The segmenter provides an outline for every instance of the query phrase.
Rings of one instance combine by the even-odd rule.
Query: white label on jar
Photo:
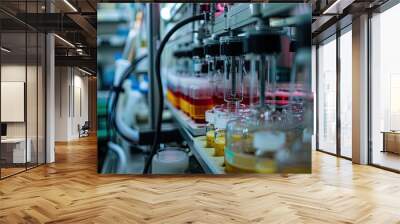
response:
[[[257,150],[260,150],[264,152],[268,152],[268,151],[272,152],[277,150],[281,148],[285,145],[286,139],[286,135],[284,132],[270,131],[259,131],[254,134],[253,145]]]

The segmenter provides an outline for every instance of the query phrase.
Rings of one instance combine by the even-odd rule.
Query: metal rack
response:
[[[234,30],[242,28],[251,24],[255,24],[257,20],[252,14],[249,7],[249,3],[238,3],[230,9],[228,20],[229,20],[230,29]],[[269,17],[280,16],[278,17],[286,16],[290,16],[290,11],[295,7],[297,3],[274,3],[269,5],[266,4],[261,7],[261,13],[263,17]],[[225,19],[223,15],[216,18],[214,29],[214,35],[220,35],[227,32],[225,25]]]

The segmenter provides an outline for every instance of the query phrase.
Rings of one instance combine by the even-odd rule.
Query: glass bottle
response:
[[[191,76],[190,74],[191,72],[189,68],[189,65],[192,59],[192,49],[188,47],[186,47],[183,54],[181,62],[182,70],[182,71],[179,76],[177,92],[178,92],[179,103],[179,107],[181,111],[188,114],[189,112],[188,107],[189,109],[187,96],[188,92],[187,88],[190,81]]]
[[[216,65],[216,72],[214,77],[214,81],[215,85],[214,86],[213,99],[214,105],[221,105],[225,103],[224,96],[224,85],[222,85],[224,78],[223,72],[224,64],[222,60],[217,60]]]
[[[208,148],[212,148],[214,147],[215,133],[214,111],[214,108],[213,108],[205,112],[205,119],[207,123],[206,128],[206,147]]]
[[[182,62],[185,54],[185,50],[178,50],[173,53],[176,60],[175,70],[167,74],[167,93],[166,95],[169,102],[175,107],[179,109],[179,78],[182,73],[183,73],[183,69]]]
[[[190,114],[191,118],[197,123],[205,123],[205,112],[213,107],[212,91],[212,87],[210,85],[208,74],[208,68],[207,64],[200,64],[200,68],[196,68],[194,77],[191,86],[189,87],[190,91],[190,109],[191,107]]]
[[[280,172],[291,173],[302,173],[311,172],[311,138],[313,131],[313,96],[311,90],[311,73],[309,65],[311,58],[310,48],[306,46],[300,47],[296,53],[293,65],[291,71],[289,90],[289,102],[288,107],[283,114],[285,127],[281,127],[286,131],[288,137],[285,151],[280,151],[277,157]]]
[[[214,145],[215,152],[214,156],[224,156],[225,142],[225,132],[227,123],[229,119],[230,114],[226,111],[217,111],[216,115],[215,116],[215,126]]]
[[[251,114],[251,112],[248,108],[244,110],[240,110],[239,115],[231,119],[227,124],[226,132],[226,136],[225,159],[225,164],[226,172],[233,173],[254,172],[254,166],[256,163],[254,155],[255,148],[251,147],[252,140],[252,136],[249,132],[249,126],[252,121],[249,117]]]
[[[273,143],[276,140],[269,135],[265,136],[262,131],[270,122],[275,116],[274,104],[273,104],[276,80],[275,67],[276,69],[276,56],[280,51],[280,38],[279,33],[274,33],[264,30],[259,30],[249,31],[245,38],[244,45],[245,53],[247,53],[247,57],[250,61],[249,71],[250,75],[250,89],[249,91],[251,114],[239,119],[233,120],[228,123],[226,134],[225,164],[227,172],[247,172],[274,173],[277,169],[275,158],[275,147]]]
[[[225,37],[221,37],[220,41],[221,47],[221,56],[224,62],[224,99],[227,104],[229,110],[237,110],[240,103],[243,99],[243,63],[244,59],[243,52],[243,38],[236,36],[227,36]]]
[[[214,38],[210,38],[205,41],[204,50],[206,61],[208,65],[208,76],[210,84],[210,86],[212,89],[213,103],[214,105],[218,105],[223,103],[214,102],[214,98],[216,89],[219,83],[217,81],[221,76],[221,70],[220,65],[216,64],[223,62],[219,59],[220,55],[220,45],[218,40]]]
[[[259,99],[259,96],[258,91],[255,91],[252,89],[253,85],[257,87],[257,80],[254,81],[256,83],[252,84],[251,82],[253,81],[251,75],[250,71],[250,62],[249,60],[245,60],[244,62],[243,69],[243,99],[242,103],[249,106],[252,105],[257,104]]]

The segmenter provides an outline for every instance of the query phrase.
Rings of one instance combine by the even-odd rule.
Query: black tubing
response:
[[[122,86],[123,83],[130,75],[136,68],[136,67],[141,61],[147,57],[147,54],[145,54],[135,59],[132,63],[124,72],[116,88],[113,89],[109,92],[115,92],[115,98],[111,106],[111,110],[108,117],[107,122],[109,130],[107,130],[107,138],[108,142],[110,140],[109,135],[110,130],[115,126],[115,114],[116,106],[118,101]],[[126,136],[123,136],[125,140],[130,139]],[[118,129],[116,129],[119,134],[121,134]],[[107,112],[108,110],[109,105],[107,105]],[[109,97],[110,99],[111,97],[111,93]],[[109,101],[107,104],[110,104]]]
[[[162,118],[162,114],[164,105],[164,101],[163,88],[161,78],[161,55],[167,43],[171,37],[177,30],[186,25],[193,22],[198,21],[205,20],[208,18],[208,14],[200,14],[202,15],[197,15],[183,20],[178,23],[170,30],[168,32],[165,36],[161,42],[158,50],[157,51],[155,62],[155,67],[156,83],[159,89],[159,101],[160,99],[157,115],[156,129],[155,136],[151,151],[145,163],[145,168],[144,166],[143,174],[147,174],[149,171],[152,159],[156,152],[159,145],[160,139],[161,128]]]

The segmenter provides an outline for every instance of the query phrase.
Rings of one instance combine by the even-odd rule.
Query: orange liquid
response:
[[[180,100],[180,107],[183,112],[189,115],[190,115],[190,104],[187,96],[182,94]]]
[[[213,107],[213,99],[211,98],[207,99],[190,99],[190,115],[193,120],[197,123],[205,123],[205,112]]]
[[[167,98],[168,100],[174,107],[179,108],[179,98],[177,94],[173,91],[170,89],[168,89],[167,92]]]

